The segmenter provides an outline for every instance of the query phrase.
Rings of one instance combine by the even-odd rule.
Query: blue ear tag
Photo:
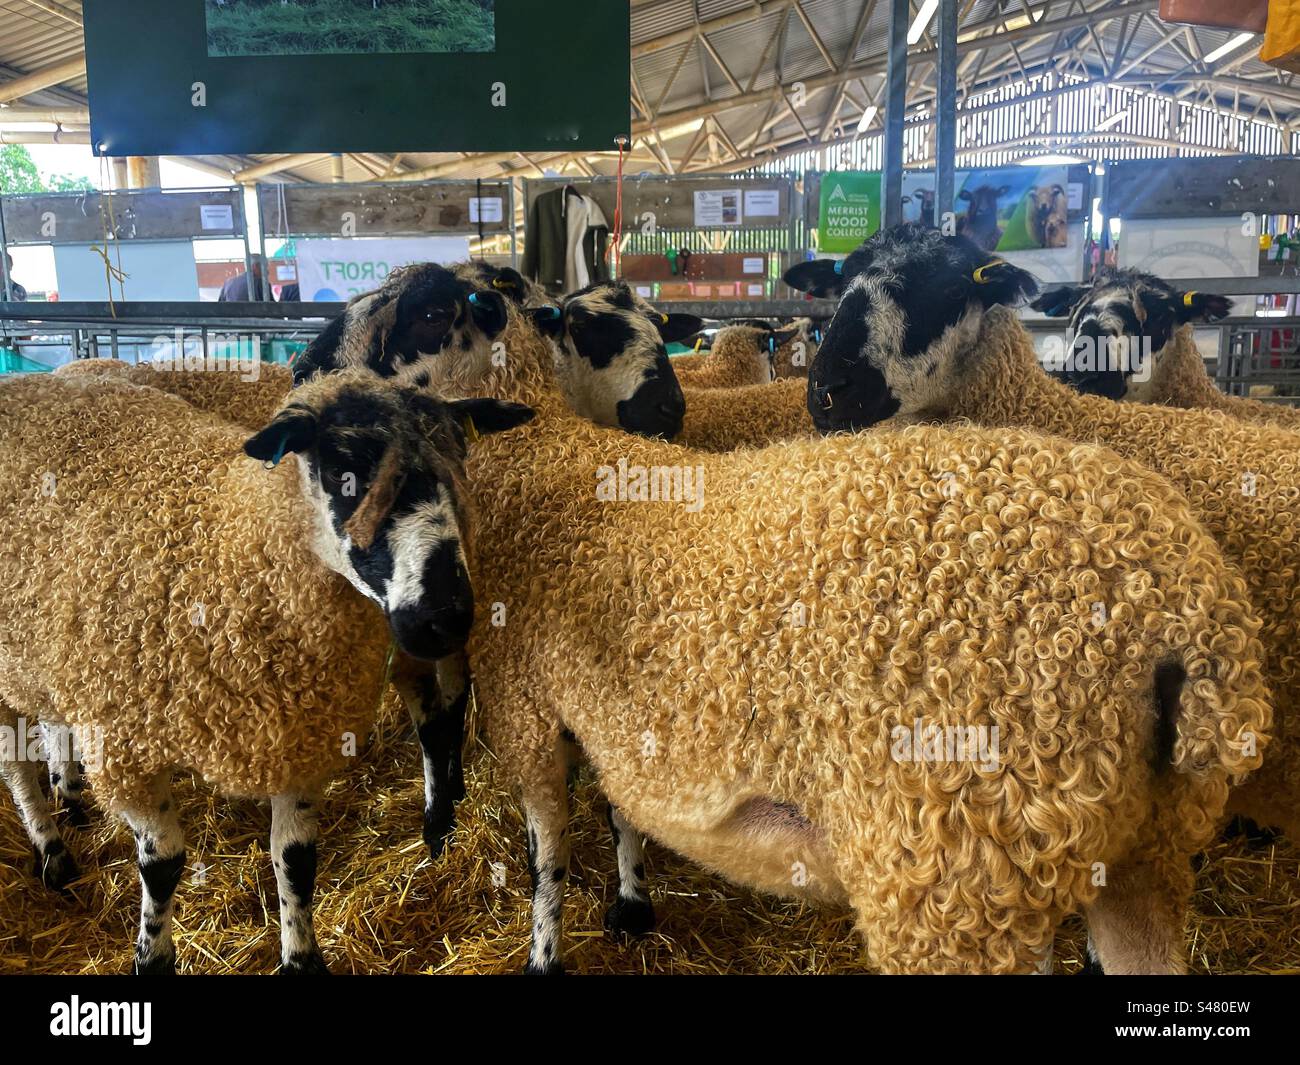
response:
[[[834,273],[838,276],[842,276],[843,272],[844,262],[842,261],[836,261],[834,265]]]
[[[474,305],[478,305],[479,301],[478,293],[471,293],[468,298],[469,303]]]
[[[776,348],[776,344],[774,336],[769,336],[768,345],[770,353],[775,354]]]
[[[281,461],[286,451],[289,433],[286,431],[273,458],[264,463],[264,468],[268,470],[275,468]]]
[[[822,332],[819,328],[814,331],[814,337],[816,342],[820,345],[822,338]]]
[[[551,305],[541,309],[547,311],[546,318],[550,320],[556,320],[561,317],[562,313],[559,307]]]

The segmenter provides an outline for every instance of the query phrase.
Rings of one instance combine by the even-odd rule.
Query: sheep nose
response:
[[[473,620],[473,603],[458,602],[448,606],[429,607],[422,604],[398,609],[389,616],[394,638],[401,649],[412,657],[428,660],[441,658],[464,647],[468,640]]]

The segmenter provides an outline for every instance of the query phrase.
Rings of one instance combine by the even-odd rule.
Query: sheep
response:
[[[508,452],[489,439],[469,459],[479,514],[476,588],[504,611],[504,625],[477,623],[469,645],[490,745],[523,797],[534,891],[529,973],[561,971],[560,914],[568,859],[564,743],[571,734],[592,762],[620,820],[738,882],[787,895],[854,906],[872,964],[887,971],[1029,971],[1044,957],[1063,915],[1086,908],[1095,952],[1107,971],[1182,971],[1179,924],[1191,883],[1189,856],[1206,841],[1224,805],[1229,780],[1257,765],[1270,717],[1255,620],[1243,584],[1165,480],[1111,452],[1016,431],[926,427],[713,455],[599,428],[568,410],[563,362],[597,360],[581,315],[532,313],[556,345],[551,351],[500,296],[484,295],[484,319],[503,312],[506,360],[494,360],[487,344],[452,345],[419,366],[439,389],[502,394],[539,412]],[[911,740],[932,728],[998,729],[1012,741],[1004,759],[980,774],[967,762],[932,763]],[[455,318],[455,293],[432,265],[407,279],[413,320]],[[354,316],[338,349],[374,352],[384,371],[383,323]],[[592,375],[615,407],[640,386],[609,364]]]
[[[729,388],[768,383],[774,379],[773,358],[777,346],[775,335],[772,331],[750,326],[728,326],[717,332],[707,353],[674,357],[673,370],[683,388]]]
[[[823,332],[822,326],[808,318],[795,319],[788,329],[777,333],[778,346],[773,359],[775,379],[797,378],[806,380],[809,368],[814,360]]]
[[[173,396],[107,376],[23,377],[1,382],[0,528],[10,548],[0,561],[0,723],[14,730],[25,720],[71,727],[87,757],[87,772],[99,804],[128,821],[137,839],[142,905],[133,969],[140,974],[175,971],[171,902],[186,863],[183,836],[169,788],[173,770],[191,769],[223,794],[271,800],[272,853],[281,903],[282,972],[324,972],[311,916],[318,796],[374,722],[390,642],[415,658],[437,659],[464,645],[474,607],[463,550],[465,418],[484,434],[521,424],[532,412],[482,399],[447,403],[355,372],[304,386],[256,435],[200,412]],[[77,875],[35,784],[35,763],[0,748],[0,764],[51,887]],[[270,473],[239,456],[241,450],[269,467],[291,452],[297,461]]]
[[[996,249],[1004,232],[998,222],[998,199],[1011,191],[1008,185],[996,187],[982,185],[972,190],[963,189],[959,194],[959,199],[969,204],[966,210],[957,220],[957,233],[967,237],[982,248],[990,252]]]
[[[1209,376],[1194,341],[1193,321],[1215,322],[1230,314],[1232,302],[1223,296],[1194,291],[1181,291],[1153,275],[1134,270],[1104,272],[1091,286],[1065,286],[1043,294],[1032,306],[1052,317],[1069,317],[1075,346],[1062,380],[1079,390],[1112,398],[1184,408],[1217,410],[1247,422],[1300,430],[1300,409],[1223,394]],[[1117,354],[1122,358],[1101,360],[1104,355]]]
[[[1268,680],[1276,700],[1276,741],[1265,767],[1231,797],[1230,809],[1300,839],[1300,600],[1300,544],[1295,525],[1300,508],[1300,459],[1294,434],[1266,426],[1246,424],[1216,412],[1117,403],[1095,396],[1079,395],[1049,377],[1038,364],[1031,340],[1014,313],[1001,303],[1034,294],[1035,282],[1026,272],[991,257],[967,240],[902,226],[869,238],[810,375],[809,407],[821,432],[868,428],[897,414],[904,418],[968,418],[983,426],[1029,428],[1107,447],[1169,478],[1186,496],[1193,511],[1244,577],[1263,624]]]
[[[1049,186],[1033,187],[1026,194],[1026,222],[1029,236],[1040,248],[1065,248],[1068,242],[1068,196],[1060,183]]]

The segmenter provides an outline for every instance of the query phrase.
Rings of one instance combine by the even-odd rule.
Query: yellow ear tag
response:
[[[972,274],[972,278],[976,284],[985,284],[990,283],[992,279],[985,276],[985,272],[994,267],[1006,265],[1003,260],[993,260],[977,268]]]
[[[1190,308],[1193,306],[1193,298],[1197,293],[1194,291],[1189,291],[1183,294],[1183,303],[1185,307]]]
[[[665,314],[661,314],[661,324],[666,325],[669,323],[669,316]]]
[[[513,289],[515,287],[513,283],[499,278],[492,281],[493,287],[499,290]]]
[[[698,338],[694,347],[694,352],[698,353],[702,349],[703,337]]]
[[[463,428],[467,442],[471,444],[476,443],[482,438],[475,425],[471,417],[466,416],[461,424]]]

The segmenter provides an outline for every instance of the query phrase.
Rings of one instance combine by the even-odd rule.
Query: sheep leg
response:
[[[654,928],[656,917],[646,888],[644,862],[644,838],[612,803],[607,806],[607,817],[617,859],[619,882],[618,897],[605,913],[604,926],[610,933],[628,936],[644,935]]]
[[[393,681],[406,706],[417,732],[422,750],[425,787],[425,803],[423,837],[434,860],[440,855],[455,824],[454,803],[465,796],[461,750],[463,744],[464,718],[468,695],[468,666],[462,653],[439,662],[434,673],[427,664],[401,657],[395,666]]]
[[[529,957],[524,973],[531,975],[555,975],[563,973],[562,950],[562,921],[563,899],[569,864],[568,800],[563,761],[558,752],[542,786],[524,789],[524,806],[528,835],[529,868],[532,885],[532,936]]]
[[[1181,864],[1188,867],[1177,883],[1168,883],[1155,871],[1163,866],[1167,874],[1175,863],[1160,860],[1135,862],[1111,874],[1092,905],[1087,909],[1089,971],[1113,975],[1157,974],[1181,974],[1186,972],[1181,918],[1192,887],[1192,876],[1187,855],[1183,855]],[[1174,904],[1180,898],[1185,905]]]
[[[51,791],[67,815],[67,822],[75,828],[85,828],[89,823],[83,800],[84,782],[84,767],[72,755],[72,732],[67,726],[52,726],[42,723],[41,730],[48,757],[48,768]]]
[[[272,821],[271,846],[280,906],[282,952],[281,975],[312,975],[327,974],[328,970],[316,942],[312,907],[317,867],[318,798],[295,794],[286,794],[272,797]]]
[[[174,974],[176,957],[172,936],[174,896],[185,866],[184,838],[170,787],[170,774],[165,772],[156,777],[149,790],[149,803],[144,806],[127,808],[121,811],[136,838],[139,874],[142,891],[140,927],[136,944],[133,971],[141,975]]]
[[[18,759],[0,743],[4,755],[0,759],[0,771],[11,793],[34,851],[36,876],[49,888],[61,891],[80,875],[77,865],[68,851],[57,829],[49,802],[40,784],[38,763],[28,758]]]

